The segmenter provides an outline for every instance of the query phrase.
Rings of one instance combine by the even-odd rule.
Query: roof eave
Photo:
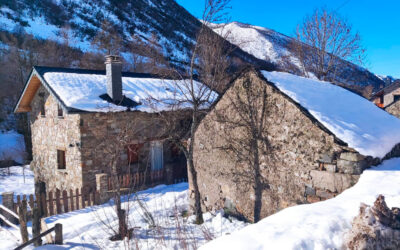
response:
[[[25,84],[24,89],[20,96],[16,105],[14,108],[14,113],[21,113],[24,111],[19,111],[18,109],[21,101],[30,83],[33,76],[37,76],[41,83],[50,94],[53,95],[58,103],[63,109],[65,111],[68,113],[73,112],[80,112],[81,110],[69,107],[65,104],[57,94],[51,87],[40,73],[36,70],[35,66],[34,66],[31,71],[29,76]]]

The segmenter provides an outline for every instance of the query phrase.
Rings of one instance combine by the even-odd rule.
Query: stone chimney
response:
[[[122,63],[119,56],[113,55],[107,55],[106,57],[105,55],[106,60],[105,62],[106,66],[107,86],[107,92],[108,96],[112,99],[114,103],[122,101],[123,97],[122,92]]]

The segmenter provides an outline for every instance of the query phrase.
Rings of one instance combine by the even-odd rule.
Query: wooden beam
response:
[[[16,113],[27,112],[31,112],[32,110],[33,109],[29,106],[20,106],[16,111],[18,112]]]

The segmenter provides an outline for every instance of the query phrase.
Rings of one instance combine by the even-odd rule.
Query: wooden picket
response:
[[[50,216],[54,215],[54,211],[53,200],[53,192],[49,192],[49,199],[48,203],[49,207],[49,214]]]
[[[61,214],[62,212],[60,197],[61,195],[60,196],[60,191],[58,188],[56,191],[56,208],[57,214]]]
[[[151,171],[147,173],[143,172],[136,172],[136,173],[120,175],[116,177],[118,182],[120,186],[120,188],[138,188],[142,186],[149,185],[149,186],[160,183],[164,180],[164,170],[159,170],[155,171]],[[112,190],[116,189],[112,177],[108,177],[108,190]]]
[[[41,194],[38,196],[32,195],[17,195],[17,200],[14,205],[14,208],[19,207],[23,201],[28,203],[31,211],[35,207],[39,207],[39,204],[42,208],[44,218],[45,217],[64,213],[73,211],[87,207],[99,204],[100,198],[99,191],[82,188],[80,191],[79,189],[73,190],[62,190],[64,191],[57,190],[54,192],[49,192],[46,194]],[[16,209],[13,209],[16,213]]]

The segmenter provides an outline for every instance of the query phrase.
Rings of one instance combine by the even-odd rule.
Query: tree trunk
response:
[[[195,208],[194,206],[195,211],[194,212],[196,216],[196,220],[195,223],[197,224],[201,224],[204,222],[202,213],[201,204],[201,197],[198,185],[197,178],[197,172],[195,169],[193,159],[193,155],[195,139],[195,130],[197,126],[197,109],[195,106],[194,111],[194,112],[192,116],[191,133],[191,135],[187,157],[187,163],[192,179],[193,189],[195,201]]]
[[[111,176],[113,183],[113,185],[116,190],[114,191],[115,193],[114,199],[116,212],[117,214],[119,226],[118,228],[118,232],[122,241],[127,235],[128,230],[127,227],[126,218],[126,214],[125,210],[122,209],[121,202],[121,195],[120,184],[118,178],[117,163],[115,159],[112,165],[112,176]]]
[[[193,159],[190,157],[189,156],[187,160],[188,168],[189,169],[192,179],[192,183],[195,201],[194,208],[194,214],[196,215],[196,219],[195,223],[197,224],[201,224],[204,222],[202,213],[201,204],[201,198],[197,180],[197,173],[194,167]]]

